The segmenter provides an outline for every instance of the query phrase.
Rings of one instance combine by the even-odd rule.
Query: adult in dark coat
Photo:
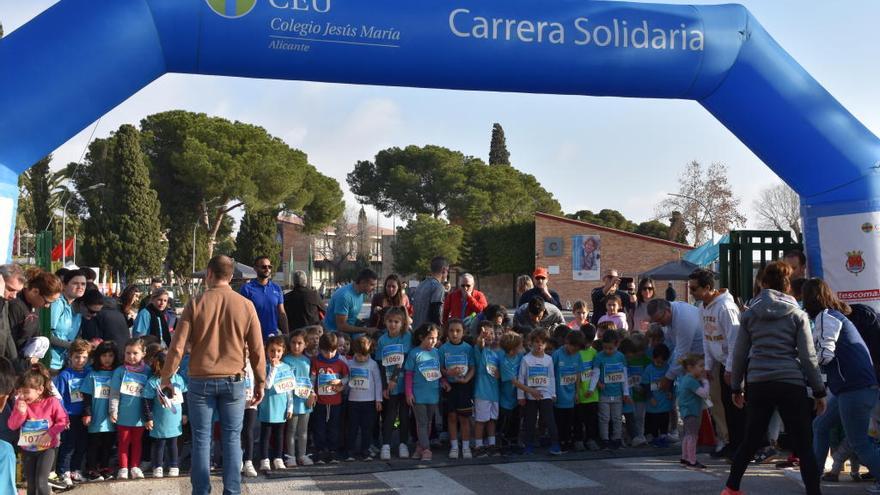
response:
[[[322,321],[325,310],[323,301],[317,291],[308,286],[308,281],[306,273],[302,271],[295,271],[293,275],[293,289],[285,295],[283,304],[288,321],[288,328],[292,330],[301,328],[311,325],[319,325]]]

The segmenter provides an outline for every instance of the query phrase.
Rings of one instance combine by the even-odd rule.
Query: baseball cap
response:
[[[533,274],[533,277],[536,278],[540,277],[544,278],[548,278],[548,272],[545,268],[541,267],[537,268],[536,268]]]

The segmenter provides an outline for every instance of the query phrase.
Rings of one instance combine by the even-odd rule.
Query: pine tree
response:
[[[277,211],[254,211],[247,209],[240,226],[236,239],[236,249],[234,257],[239,262],[250,265],[257,256],[267,256],[275,267],[279,266],[282,247],[277,238]]]
[[[51,154],[40,160],[29,169],[26,174],[26,186],[32,202],[33,210],[33,219],[34,223],[33,228],[38,232],[47,229],[52,218],[51,200],[50,172],[49,165],[52,159]]]
[[[489,165],[510,165],[510,155],[507,149],[503,127],[498,123],[493,124],[490,148],[489,159]]]
[[[115,199],[114,204],[109,205],[109,226],[115,234],[114,245],[108,256],[111,264],[114,268],[123,272],[131,279],[159,274],[166,249],[163,245],[163,238],[159,219],[160,207],[156,192],[151,186],[148,169],[141,150],[139,133],[132,125],[122,125],[116,134],[116,140],[112,155],[116,170],[109,184]]]

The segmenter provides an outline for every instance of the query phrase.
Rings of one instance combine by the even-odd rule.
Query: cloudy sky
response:
[[[635,221],[651,219],[655,204],[677,188],[677,176],[689,160],[727,163],[735,191],[742,199],[746,216],[753,217],[751,204],[761,187],[778,182],[778,178],[739,141],[695,102],[656,100],[488,93],[343,85],[168,74],[132,97],[99,120],[95,136],[104,137],[124,123],[135,123],[148,114],[174,109],[185,109],[257,124],[309,155],[310,162],[345,186],[345,177],[357,160],[370,159],[380,150],[392,146],[438,144],[486,159],[492,122],[503,124],[513,164],[538,178],[555,195],[566,212],[588,209],[616,208]],[[741,0],[783,47],[875,134],[880,134],[880,33],[875,26],[880,15],[880,0],[848,0],[842,3],[813,0]],[[0,0],[0,20],[8,34],[50,6],[55,0]],[[91,125],[54,152],[57,166],[80,159],[92,130]],[[664,3],[719,3],[699,0],[683,1],[671,0]],[[382,219],[383,226],[391,226],[391,219]],[[352,194],[346,192],[349,203],[354,203]]]

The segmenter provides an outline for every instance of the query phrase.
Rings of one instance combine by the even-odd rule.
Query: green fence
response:
[[[786,251],[803,249],[802,241],[793,239],[791,232],[785,231],[731,231],[728,243],[721,244],[719,248],[720,274],[720,286],[728,289],[735,296],[746,302],[752,297],[755,276],[758,270],[773,260],[780,259]]]

